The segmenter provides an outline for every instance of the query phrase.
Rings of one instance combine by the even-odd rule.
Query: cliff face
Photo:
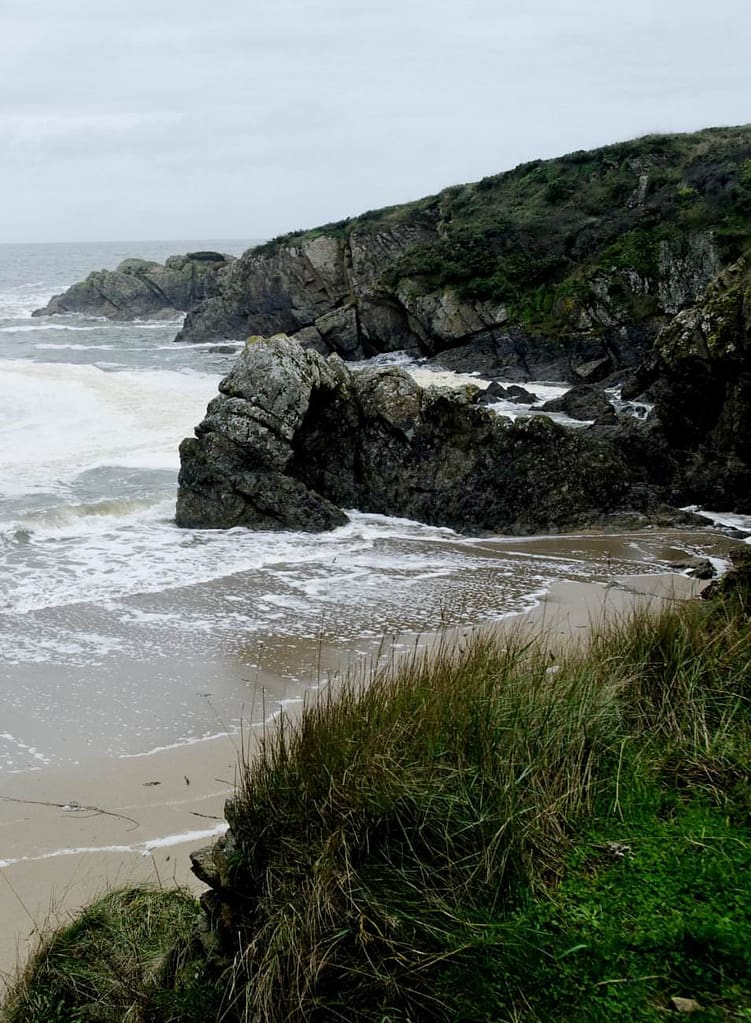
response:
[[[652,137],[545,162],[538,161],[475,184],[454,187],[419,202],[369,213],[354,219],[281,238],[247,253],[231,267],[217,290],[189,314],[177,340],[200,341],[285,331],[308,347],[352,359],[404,348],[426,355],[448,352],[448,362],[468,346],[485,360],[487,370],[524,380],[547,368],[573,380],[597,377],[637,363],[672,316],[698,299],[719,270],[741,254],[751,231],[751,128],[709,130],[692,135]]]
[[[53,297],[46,307],[34,311],[33,316],[73,313],[119,320],[130,320],[140,318],[172,318],[195,307],[219,291],[221,278],[233,261],[232,257],[213,252],[197,252],[169,257],[163,265],[153,261],[134,258],[123,260],[114,271],[107,270],[93,271],[85,280],[74,285],[63,294]]]
[[[743,258],[718,275],[699,302],[681,311],[661,333],[656,342],[658,357],[654,365],[655,414],[677,463],[676,500],[695,501],[716,509],[730,508],[751,514],[751,267]]]

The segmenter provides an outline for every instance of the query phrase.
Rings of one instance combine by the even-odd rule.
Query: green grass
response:
[[[547,901],[569,869],[578,838],[595,828],[618,833],[623,822],[651,822],[658,845],[664,835],[654,791],[711,808],[745,796],[749,769],[748,681],[751,674],[751,641],[744,621],[696,607],[656,619],[645,616],[596,637],[588,654],[551,664],[549,654],[517,645],[503,649],[485,641],[375,681],[364,692],[348,686],[337,698],[314,706],[297,727],[286,726],[267,741],[261,758],[249,765],[229,817],[236,843],[233,858],[235,888],[247,895],[247,911],[238,925],[243,955],[234,968],[234,986],[247,1017],[268,1020],[353,1018],[368,1020],[457,1019],[461,1005],[476,1005],[474,1019],[504,1018],[477,1010],[481,997],[474,952],[487,947],[490,927],[504,925],[525,899]],[[451,985],[439,986],[448,963],[454,963]],[[505,953],[500,955],[496,971],[506,975]]]
[[[83,979],[57,1016],[37,1008],[69,987],[70,963],[91,957],[91,942],[100,931],[95,912],[51,940],[32,964],[3,1017],[8,1023],[128,1019],[275,1023],[301,1021],[520,1023],[601,1023],[661,1020],[673,996],[695,998],[703,1007],[699,1021],[748,1020],[751,1013],[751,841],[747,830],[751,808],[751,639],[746,606],[731,595],[715,604],[680,607],[658,617],[639,615],[599,632],[586,652],[561,656],[523,642],[472,641],[376,678],[366,687],[349,682],[267,737],[258,756],[248,763],[228,814],[232,833],[224,852],[227,881],[221,946],[208,959],[199,943],[182,936],[176,952],[167,927],[154,928],[154,952],[135,973],[139,1016],[127,1016],[121,982],[126,970],[104,971],[114,1015],[81,1015],[93,996]]]
[[[177,1004],[171,992],[176,976],[181,978],[184,997],[191,985],[183,975],[199,910],[195,898],[181,890],[162,891],[145,888],[113,890],[84,910],[72,923],[62,927],[44,940],[7,999],[0,1016],[5,1023],[109,1023],[141,1023],[167,1000]],[[157,1018],[180,1020],[181,1016],[168,1013]]]

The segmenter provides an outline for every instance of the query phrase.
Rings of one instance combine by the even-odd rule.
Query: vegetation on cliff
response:
[[[588,651],[554,658],[540,647],[479,641],[413,663],[362,688],[351,684],[267,737],[258,756],[246,765],[239,792],[229,808],[230,836],[212,855],[216,875],[209,906],[213,930],[166,942],[158,971],[135,984],[130,1008],[100,1001],[85,983],[61,989],[61,977],[97,928],[86,916],[44,946],[5,1008],[5,1021],[82,1021],[332,1020],[395,1021],[658,1021],[670,1007],[690,1004],[698,1021],[746,1020],[751,1010],[751,901],[747,881],[751,852],[747,826],[751,795],[751,637],[747,583],[712,602],[670,610],[657,619],[641,615],[596,634]]]
[[[437,195],[272,240],[253,252],[269,253],[319,237],[350,238],[408,226],[424,228],[427,236],[384,263],[379,283],[396,295],[406,280],[423,292],[452,287],[465,300],[481,299],[506,304],[512,317],[545,334],[568,332],[580,325],[582,311],[602,304],[602,283],[606,280],[611,300],[618,299],[635,319],[656,315],[665,310],[665,263],[686,261],[699,236],[711,236],[722,266],[746,253],[751,239],[751,126],[717,128],[684,135],[655,135],[544,161],[537,160],[471,184],[451,186]]]

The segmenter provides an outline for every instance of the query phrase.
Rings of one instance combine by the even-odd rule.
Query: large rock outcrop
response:
[[[717,510],[730,509],[751,514],[751,266],[742,258],[716,277],[700,301],[677,314],[656,341],[657,358],[646,368],[651,372],[654,413],[677,466],[673,497],[680,502],[697,502]]]
[[[45,308],[34,310],[33,316],[74,313],[120,320],[131,320],[141,318],[173,318],[194,308],[211,296],[218,293],[222,276],[234,261],[234,257],[207,251],[170,256],[163,265],[154,261],[132,258],[124,260],[115,270],[95,270],[83,281],[75,284],[62,294],[52,298]]]
[[[432,387],[421,389],[405,371],[393,368],[350,370],[338,356],[325,357],[284,336],[249,341],[196,430],[196,436],[182,441],[177,512],[178,525],[192,527],[222,527],[245,525],[257,528],[327,529],[347,521],[341,507],[401,516],[464,530],[530,532],[598,524],[617,512],[646,510],[654,505],[654,496],[626,466],[615,444],[591,430],[565,429],[544,416],[510,422],[475,402],[476,395]]]

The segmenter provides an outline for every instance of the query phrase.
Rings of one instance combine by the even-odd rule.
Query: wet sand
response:
[[[0,976],[9,978],[43,932],[110,887],[142,882],[161,885],[187,884],[197,892],[203,887],[190,875],[188,853],[223,831],[223,807],[235,784],[242,753],[251,754],[258,737],[249,726],[241,738],[224,736],[139,757],[91,759],[76,766],[0,776]],[[558,581],[532,610],[479,627],[527,631],[554,645],[585,640],[591,628],[604,620],[627,616],[635,607],[657,608],[698,593],[702,585],[680,573],[633,574],[592,582]],[[329,646],[320,641],[301,643],[295,654],[300,672],[307,673],[313,692],[319,682],[351,670],[359,674],[434,643],[436,634],[407,634],[384,641],[360,640],[353,644]],[[268,669],[275,661],[275,644],[272,638],[264,645],[263,662]],[[287,711],[302,707],[301,686],[296,683]],[[623,543],[613,538],[592,537],[590,542],[618,548]],[[553,540],[527,540],[530,553]],[[475,627],[452,629],[452,634],[466,637]],[[284,637],[284,652],[290,657],[289,637]],[[275,692],[284,690],[284,678],[277,680]]]

